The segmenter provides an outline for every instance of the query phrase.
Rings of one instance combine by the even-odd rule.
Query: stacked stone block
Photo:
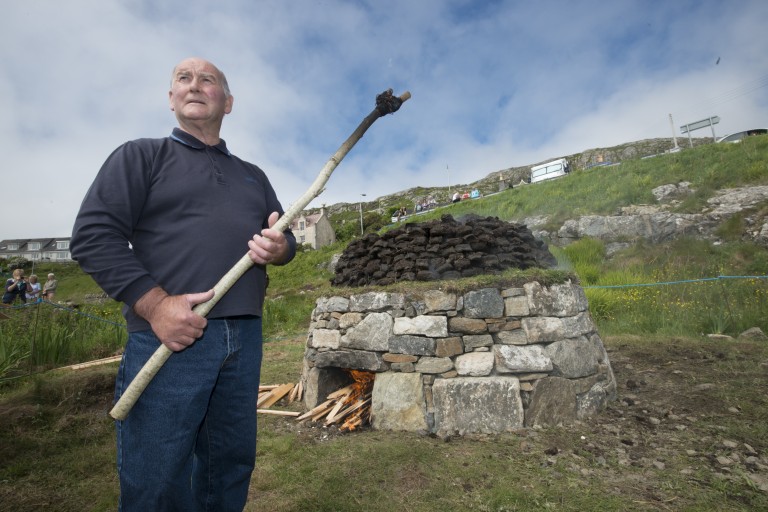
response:
[[[435,289],[419,293],[374,292],[319,298],[313,312],[304,361],[305,405],[310,408],[323,401],[327,395],[346,384],[343,368],[376,372],[372,400],[372,424],[375,429],[423,431],[442,435],[503,432],[538,425],[566,424],[593,415],[615,397],[616,385],[607,354],[588,311],[583,288],[571,282],[546,287],[535,281],[519,287],[493,287],[467,291],[460,294]]]

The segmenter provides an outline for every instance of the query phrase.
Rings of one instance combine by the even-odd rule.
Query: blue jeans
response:
[[[256,452],[256,408],[262,353],[262,325],[260,317],[209,320],[204,335],[188,348],[172,355],[145,390],[125,420],[117,422],[117,463],[120,482],[120,511],[184,511],[241,511],[245,505]],[[130,333],[116,381],[116,400],[160,344],[152,330]]]

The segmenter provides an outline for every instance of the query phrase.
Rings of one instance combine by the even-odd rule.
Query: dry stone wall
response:
[[[416,294],[374,292],[319,298],[313,313],[305,352],[303,376],[306,407],[311,408],[324,401],[326,396],[347,383],[344,368],[376,372],[372,398],[372,425],[375,429],[421,431],[442,435],[504,432],[537,425],[566,424],[595,414],[616,396],[616,383],[604,345],[589,314],[583,288],[571,282],[546,287],[535,281],[519,287],[490,287],[458,294],[435,289]]]

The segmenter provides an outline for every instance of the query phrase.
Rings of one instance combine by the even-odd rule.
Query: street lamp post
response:
[[[362,200],[359,204],[360,219],[360,223],[361,235],[365,234],[364,233],[363,215]],[[363,192],[360,196],[364,197],[367,195]]]

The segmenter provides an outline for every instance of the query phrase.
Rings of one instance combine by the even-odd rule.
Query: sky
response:
[[[633,1],[373,0],[162,0],[33,0],[4,3],[0,26],[0,124],[4,213],[0,221],[0,239],[69,237],[81,200],[107,156],[122,143],[141,137],[167,137],[177,123],[167,103],[171,70],[179,61],[194,56],[212,61],[226,74],[234,99],[233,111],[225,119],[221,134],[232,153],[264,169],[285,209],[303,195],[331,157],[375,105],[375,95],[391,87],[398,96],[407,90],[413,95],[397,113],[379,118],[336,169],[325,189],[310,205],[366,202],[417,186],[454,188],[503,169],[529,165],[594,148],[676,134],[681,147],[688,143],[679,126],[717,115],[716,136],[768,125],[768,1],[724,2],[720,0]],[[694,136],[712,136],[710,127],[693,132]]]

